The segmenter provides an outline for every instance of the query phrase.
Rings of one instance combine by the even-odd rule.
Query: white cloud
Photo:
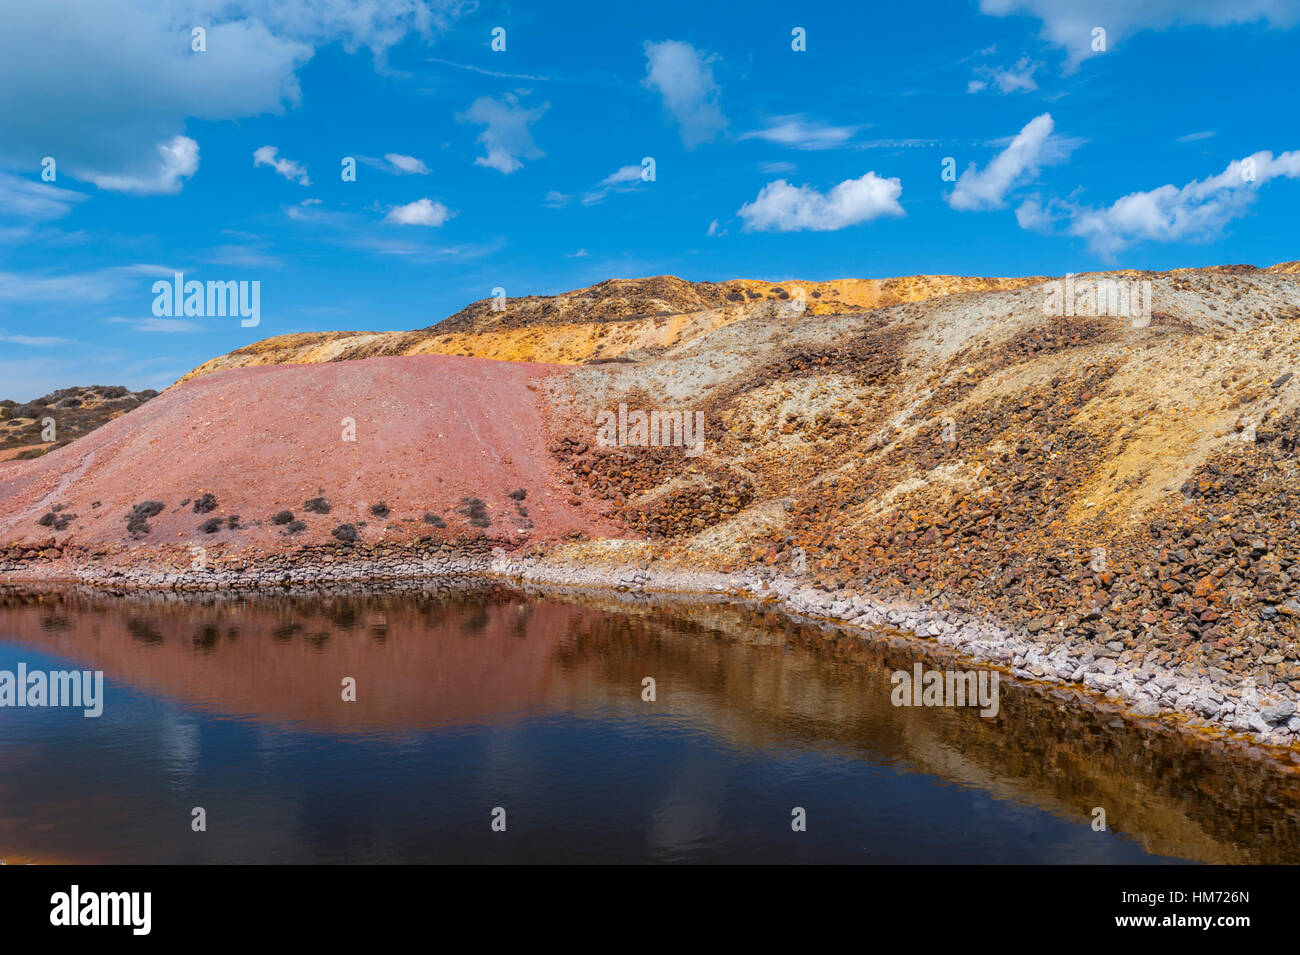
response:
[[[784,161],[761,162],[759,168],[762,173],[769,175],[781,175],[790,173],[796,170],[797,166],[793,163]]]
[[[29,178],[0,172],[0,216],[34,220],[51,220],[67,216],[76,205],[88,198],[85,194],[55,186]]]
[[[545,155],[535,144],[529,127],[543,115],[550,104],[531,109],[521,105],[515,94],[506,94],[499,99],[489,96],[480,97],[471,104],[470,108],[456,117],[458,121],[483,125],[483,129],[475,140],[486,148],[486,155],[475,159],[475,164],[496,170],[508,175],[523,167],[520,159],[538,159]]]
[[[383,159],[377,159],[373,156],[357,156],[356,161],[391,175],[427,175],[434,171],[414,156],[408,156],[398,152],[383,153]]]
[[[433,227],[438,227],[445,223],[454,214],[440,202],[434,202],[427,198],[423,198],[408,204],[394,207],[385,217],[386,222],[403,225],[415,225]]]
[[[753,202],[742,205],[737,214],[744,220],[744,231],[833,231],[868,221],[881,216],[903,216],[904,212],[898,201],[902,189],[899,178],[880,178],[873,172],[868,172],[860,178],[841,182],[824,195],[811,186],[793,186],[783,179],[766,184]]]
[[[660,92],[665,109],[678,124],[683,143],[689,150],[713,139],[728,125],[718,102],[721,90],[714,78],[711,65],[715,57],[707,56],[688,43],[672,40],[646,44],[647,72],[642,85]]]
[[[1180,25],[1224,26],[1262,21],[1273,27],[1288,28],[1300,21],[1300,2],[1292,0],[1195,0],[1091,0],[1087,4],[1073,0],[980,0],[980,12],[995,16],[1025,14],[1041,19],[1044,38],[1067,51],[1067,68],[1075,69],[1082,60],[1092,56],[1092,28],[1101,27],[1106,30],[1107,49],[1112,50],[1118,41],[1144,30],[1158,30]]]
[[[384,157],[397,172],[404,174],[428,175],[431,171],[424,162],[415,157],[396,153],[387,153]]]
[[[0,332],[0,342],[16,344],[31,347],[51,347],[60,345],[73,344],[72,340],[58,337],[15,335],[10,335]]]
[[[338,39],[349,53],[365,47],[381,60],[387,50],[408,36],[414,34],[426,39],[446,31],[460,15],[473,10],[476,5],[468,0],[371,0],[362,4],[352,0],[236,0],[231,4],[219,0],[206,0],[198,5],[220,10],[230,5],[242,15],[258,18],[276,31],[322,45]]]
[[[580,201],[582,205],[588,206],[600,203],[611,193],[623,193],[635,190],[642,184],[643,167],[639,164],[632,164],[621,167],[607,176],[581,194]],[[573,201],[575,195],[550,189],[543,200],[543,205],[550,208],[563,208]]]
[[[257,149],[253,155],[255,167],[266,165],[272,167],[276,173],[291,181],[295,181],[304,186],[310,186],[311,182],[306,170],[302,165],[295,161],[284,158],[278,156],[278,148],[267,145]]]
[[[382,158],[378,158],[361,155],[355,157],[359,162],[388,174],[399,175],[425,175],[430,174],[432,170],[419,158],[402,154],[388,153]]]
[[[276,256],[260,251],[256,248],[244,245],[225,244],[209,249],[205,257],[205,261],[214,264],[263,269],[278,269],[284,266],[283,260]]]
[[[1044,233],[1050,233],[1053,229],[1056,216],[1053,210],[1045,206],[1039,196],[1032,196],[1024,201],[1017,208],[1015,213],[1018,225],[1024,230]]]
[[[969,81],[967,90],[971,93],[980,92],[992,85],[1004,94],[1019,92],[1029,92],[1039,89],[1033,77],[1034,72],[1043,65],[1023,55],[1012,67],[1004,68],[981,66],[975,68],[976,75],[984,78]]]
[[[497,78],[523,80],[531,82],[553,82],[556,77],[545,75],[513,73],[486,69],[475,65],[460,63],[437,57],[428,57],[427,61]]]
[[[1217,131],[1200,131],[1184,135],[1176,138],[1176,142],[1183,143],[1194,142],[1214,137]]]
[[[607,176],[585,193],[582,199],[582,205],[592,205],[601,202],[611,191],[624,192],[634,189],[642,182],[642,168],[640,164],[624,166]]]
[[[117,317],[106,319],[107,323],[130,324],[137,331],[152,333],[170,333],[191,332],[200,330],[201,324],[186,319],[166,318],[148,316],[141,318],[133,318]]]
[[[382,218],[356,213],[303,205],[289,207],[284,210],[290,219],[310,229],[313,240],[377,255],[401,257],[411,262],[436,263],[457,260],[481,259],[501,251],[507,243],[503,237],[488,242],[439,245],[431,230],[458,214],[431,200],[426,199],[389,209]],[[421,225],[426,229],[403,229],[396,233],[391,225]],[[380,211],[378,204],[370,204],[365,207],[368,211]]]
[[[303,200],[296,205],[285,207],[284,212],[289,219],[300,222],[311,222],[323,224],[334,224],[347,217],[321,208],[323,202],[318,198],[309,198]]]
[[[758,139],[796,149],[815,150],[829,149],[844,145],[855,135],[859,126],[833,126],[815,121],[810,121],[801,115],[788,115],[773,118],[766,128],[742,134],[741,139]]]
[[[317,47],[340,41],[347,50],[371,49],[381,66],[384,51],[411,34],[429,37],[444,29],[468,5],[460,0],[389,0],[357,4],[348,0],[188,0],[181,4],[151,0],[12,0],[0,4],[0,89],[11,91],[0,97],[0,161],[21,168],[37,168],[44,155],[56,157],[61,177],[138,185],[157,180],[157,148],[185,134],[187,120],[220,121],[277,113],[301,101],[297,70],[310,60]],[[206,27],[206,52],[192,51],[189,31],[197,24]],[[147,185],[132,191],[160,191]]]
[[[1168,184],[1149,191],[1130,193],[1104,208],[1070,208],[1068,234],[1086,239],[1090,248],[1103,255],[1109,256],[1140,241],[1209,241],[1219,236],[1228,222],[1245,215],[1255,200],[1260,186],[1275,178],[1300,178],[1300,151],[1285,152],[1275,157],[1267,150],[1241,160],[1234,160],[1219,174],[1203,180],[1194,180],[1181,187]],[[1253,180],[1247,175],[1254,166]]]
[[[0,272],[0,301],[9,301],[31,303],[53,302],[66,303],[94,303],[106,301],[118,295],[138,293],[146,297],[153,279],[173,276],[174,270],[160,266],[141,264],[106,268],[80,273],[28,273]]]
[[[707,236],[712,237],[720,237],[727,235],[727,230],[721,227],[719,220],[715,218],[710,223],[706,232]]]
[[[1054,123],[1050,114],[1044,113],[1030,121],[984,169],[980,170],[972,163],[957,181],[953,190],[945,199],[951,208],[962,211],[985,211],[1004,207],[1006,195],[1010,189],[1035,177],[1041,166],[1062,160],[1068,155],[1070,144],[1052,136]]]
[[[177,136],[157,146],[158,159],[152,167],[143,172],[115,175],[86,172],[82,176],[102,189],[139,194],[172,194],[180,191],[183,179],[191,177],[199,167],[199,148],[197,142],[185,136]]]

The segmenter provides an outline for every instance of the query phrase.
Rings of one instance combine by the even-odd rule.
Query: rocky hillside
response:
[[[502,313],[481,302],[431,330],[370,336],[298,336],[234,353],[84,441],[34,462],[0,462],[0,571],[48,562],[122,560],[173,548],[185,566],[195,543],[232,557],[297,553],[302,566],[374,546],[483,544],[584,563],[656,561],[660,566],[724,571],[745,568],[997,620],[1100,666],[1122,666],[1125,697],[1153,672],[1202,672],[1300,693],[1300,374],[1300,271],[1292,265],[1077,276],[1075,292],[1098,280],[1149,283],[1145,310],[1114,316],[1063,306],[1059,280],[920,280],[804,287],[806,309],[790,308],[793,283],[695,286],[669,279],[609,283],[551,299],[521,300]],[[688,414],[704,424],[701,445],[652,447],[624,427],[608,447],[608,423],[641,412]],[[562,351],[566,364],[516,364],[453,356],[391,357],[444,348],[491,356],[506,348]],[[1226,702],[1169,685],[1159,693],[1224,720]],[[343,516],[321,517],[307,505],[322,496],[345,511],[356,537],[333,535]]]
[[[561,295],[479,300],[432,327],[415,331],[299,333],[267,339],[206,362],[188,374],[182,381],[222,369],[268,364],[319,363],[392,355],[447,354],[533,362],[576,363],[653,355],[735,321],[779,315],[817,315],[854,312],[964,292],[1023,287],[1042,279],[936,276],[777,283],[747,280],[694,284],[671,276],[632,280],[612,280]]]
[[[122,386],[87,386],[65,388],[29,402],[21,403],[11,400],[0,400],[0,460],[38,457],[53,448],[61,447],[146,402],[158,393],[152,390],[133,392]],[[54,441],[45,441],[46,418],[54,421]]]
[[[595,493],[634,534],[654,541],[676,561],[704,567],[766,566],[773,573],[801,573],[831,589],[847,586],[984,614],[1116,654],[1141,646],[1169,662],[1234,668],[1300,685],[1300,470],[1300,274],[1241,267],[1151,274],[1153,306],[1149,324],[1125,318],[1045,315],[1049,285],[961,295],[812,320],[776,317],[721,328],[643,362],[581,368],[571,376],[579,406],[551,449],[569,462],[573,485]],[[680,448],[602,447],[594,440],[596,415],[622,403],[630,409],[701,410],[707,434],[704,453],[692,459]]]

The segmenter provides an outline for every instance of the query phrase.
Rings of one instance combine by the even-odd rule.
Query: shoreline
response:
[[[62,560],[0,564],[0,585],[18,588],[72,585],[99,589],[187,594],[260,591],[327,585],[391,584],[450,578],[483,578],[528,589],[624,593],[651,598],[696,598],[711,602],[734,600],[754,602],[788,616],[838,626],[865,640],[882,633],[915,642],[919,652],[942,656],[994,668],[1022,682],[1071,691],[1078,703],[1098,709],[1116,708],[1130,717],[1176,723],[1184,730],[1227,740],[1288,751],[1300,763],[1300,718],[1296,693],[1286,682],[1264,687],[1217,668],[1171,667],[1147,662],[1141,648],[1126,648],[1117,642],[1099,647],[1036,639],[1030,632],[955,611],[843,589],[832,592],[811,583],[762,568],[730,572],[695,570],[656,562],[576,564],[560,559],[506,554],[503,549],[445,543],[379,544],[359,553],[337,548],[223,561],[224,565],[202,570],[182,569],[142,559],[123,566]]]

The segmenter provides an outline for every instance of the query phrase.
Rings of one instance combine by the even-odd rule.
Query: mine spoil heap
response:
[[[1048,279],[923,276],[883,280],[689,283],[672,277],[612,281],[559,296],[480,301],[427,330],[284,335],[211,360],[156,399],[37,461],[0,462],[0,541],[7,566],[220,542],[219,552],[292,553],[414,543],[477,542],[546,558],[614,561],[622,551],[592,545],[623,541],[660,567],[789,575],[833,593],[859,592],[998,621],[1025,634],[1138,667],[1155,666],[1300,691],[1300,530],[1296,529],[1300,421],[1300,271],[1293,263],[1078,277],[1150,283],[1149,315],[1061,314],[1046,306]],[[704,415],[704,449],[602,444],[593,422],[618,407]],[[129,535],[130,514],[148,498],[167,503],[146,535]],[[124,491],[109,472],[125,462],[160,486]],[[202,524],[177,503],[211,492],[221,507]],[[360,424],[357,445],[339,444],[340,406]],[[298,410],[283,419],[256,412],[258,394]],[[314,516],[304,504],[319,494],[336,501],[338,513]],[[264,445],[287,459],[274,467],[249,455]]]

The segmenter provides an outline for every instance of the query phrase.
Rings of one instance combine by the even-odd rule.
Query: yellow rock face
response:
[[[273,364],[316,363],[390,355],[439,353],[507,360],[574,364],[629,355],[647,357],[738,321],[801,314],[805,317],[855,312],[967,292],[1015,289],[1043,281],[1041,277],[1009,278],[921,276],[881,279],[843,279],[823,282],[736,280],[719,283],[691,283],[669,276],[635,280],[613,280],[588,288],[550,297],[534,296],[506,301],[502,310],[494,310],[491,300],[477,302],[433,327],[409,332],[305,332],[270,338],[203,363],[180,380],[228,368]]]

